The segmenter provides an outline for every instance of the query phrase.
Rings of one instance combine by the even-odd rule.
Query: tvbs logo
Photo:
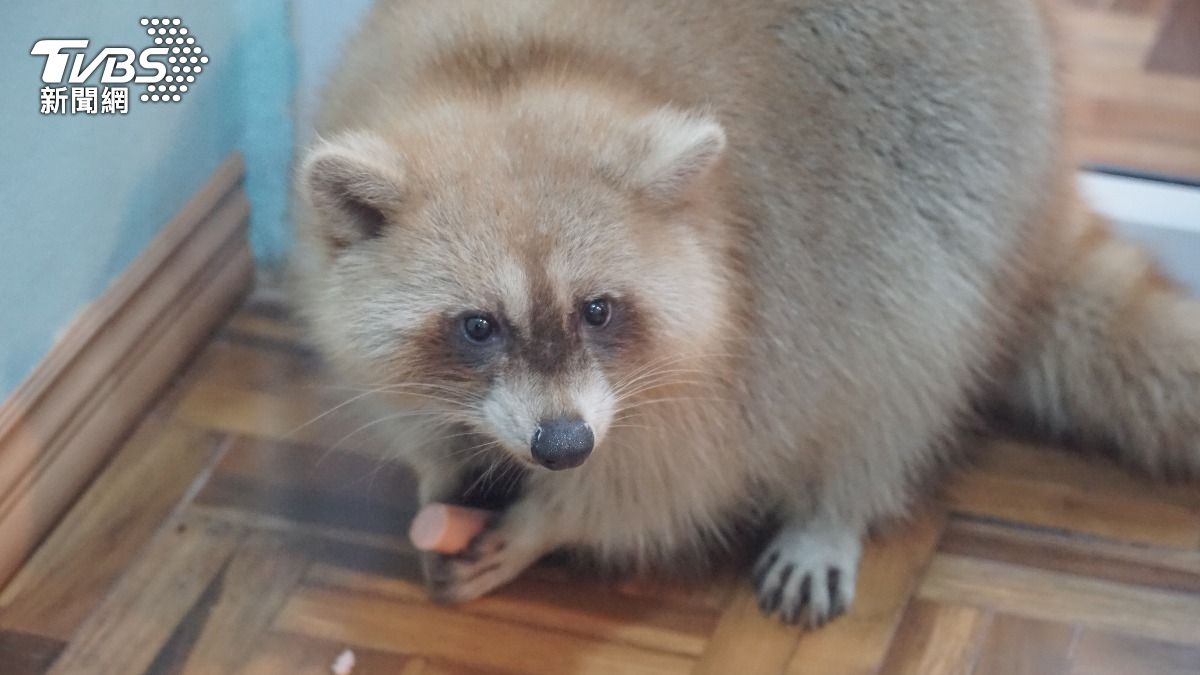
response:
[[[139,21],[153,41],[153,45],[138,50],[125,46],[106,46],[92,56],[88,55],[90,39],[42,39],[34,43],[30,55],[45,58],[42,71],[41,114],[123,114],[128,112],[129,84],[146,86],[138,97],[141,102],[180,102],[209,61],[201,46],[179,18],[143,18]]]

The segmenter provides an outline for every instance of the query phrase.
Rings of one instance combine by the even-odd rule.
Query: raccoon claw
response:
[[[432,599],[439,603],[454,604],[469,601],[482,595],[507,581],[522,570],[512,570],[510,575],[504,575],[512,566],[506,566],[503,553],[507,547],[507,540],[493,532],[486,531],[477,536],[460,554],[450,555],[434,553],[426,554],[424,559],[427,582]]]
[[[487,536],[490,530],[485,530],[470,541],[463,551],[451,557],[467,563],[477,563],[489,556],[499,555],[507,546],[507,540],[500,536]]]
[[[475,599],[499,587],[515,578],[539,557],[541,550],[534,542],[513,536],[509,528],[491,527],[478,534],[461,553],[453,555],[425,553],[422,560],[430,596],[436,602],[444,604],[459,604]]]
[[[845,613],[853,600],[855,579],[861,547],[857,533],[802,529],[782,531],[763,554],[755,567],[753,576],[760,608],[768,616],[777,615],[786,624],[817,628]]]

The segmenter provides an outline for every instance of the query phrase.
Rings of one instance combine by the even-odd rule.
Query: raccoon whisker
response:
[[[442,442],[459,438],[474,436],[480,435],[474,431],[465,431],[451,434],[433,437],[426,439],[430,444]],[[471,448],[461,449],[455,449],[446,454],[448,456],[456,456],[479,446],[472,446]]]
[[[462,491],[462,495],[465,496],[475,491],[476,488],[482,484],[487,477],[494,469],[494,464],[490,466],[483,472],[466,488]]]
[[[436,382],[404,381],[387,380],[371,383],[366,383],[344,382],[333,384],[312,385],[315,387],[349,389],[373,389],[396,386],[411,386],[434,387],[448,390],[463,391],[470,391],[465,389],[451,385]]]
[[[469,390],[418,383],[394,383],[371,390],[375,392],[417,396],[434,396],[443,395],[447,397],[453,397],[453,403],[458,404],[460,400],[477,401],[483,400],[483,396]]]
[[[443,415],[446,413],[441,411],[409,410],[393,414],[387,415],[364,424],[347,434],[337,441],[327,452],[327,454],[339,450],[345,441],[367,429],[386,422],[407,417]]]
[[[684,375],[695,376],[707,379],[711,377],[711,371],[704,369],[683,368],[677,366],[658,368],[644,373],[634,378],[630,378],[620,383],[617,388],[629,388],[645,381],[664,378],[670,376],[680,376]]]
[[[672,387],[690,387],[703,388],[713,383],[696,380],[674,379],[648,383],[644,383],[640,386],[631,390],[619,390],[614,392],[614,396],[619,400],[623,400],[630,399],[650,391]],[[711,389],[717,388],[712,385]]]
[[[735,354],[727,352],[707,351],[699,352],[674,353],[655,359],[643,362],[643,365],[653,366],[672,363],[699,358],[713,357],[734,356]]]
[[[466,464],[471,463],[475,461],[500,447],[499,443],[493,441],[471,447],[473,451],[468,456],[455,458]]]
[[[733,352],[717,351],[705,351],[701,352],[689,352],[681,354],[673,354],[644,362],[641,366],[642,368],[651,367],[655,367],[687,361],[712,358],[726,358],[740,356],[741,354]],[[762,339],[754,336],[750,336],[738,340],[738,342]],[[733,341],[732,337],[727,341]]]
[[[679,358],[678,355],[672,355],[672,357],[656,359],[636,365],[626,378],[633,378],[649,370],[659,367],[659,365],[670,359],[674,359]]]
[[[370,473],[367,488],[367,493],[370,494],[373,489],[375,481],[381,471],[387,466],[395,462],[400,457],[381,457],[376,458],[375,467]],[[428,423],[427,419],[421,421]]]
[[[622,397],[615,400],[614,407],[616,413],[635,410],[648,403],[662,402],[666,400],[690,400],[694,398],[697,400],[703,400],[703,397],[699,397],[686,395],[679,395],[653,390],[638,395]]]
[[[489,440],[468,447],[456,449],[446,454],[448,457],[452,457],[466,461],[474,459],[493,447],[497,447],[501,444],[496,440]]]
[[[686,403],[737,404],[738,402],[730,399],[716,398],[686,397],[666,397],[662,398],[636,401],[633,405],[621,409],[622,411],[627,410],[634,410],[644,406],[657,404],[676,403]]]
[[[701,384],[706,383],[705,376],[708,374],[703,371],[679,370],[673,370],[660,372],[650,373],[629,382],[613,388],[617,391],[627,391],[649,383],[653,386],[659,386],[665,383],[670,383],[676,380],[666,379],[670,377],[689,375],[695,376],[699,379],[690,380],[684,379],[677,380],[680,384],[685,383]]]
[[[640,425],[647,430],[653,430],[657,427],[653,426],[657,420],[652,415],[648,415],[643,412],[637,412],[613,420],[611,427],[615,428],[624,425]]]
[[[613,385],[614,389],[625,389],[633,387],[645,381],[664,378],[669,376],[690,375],[705,378],[712,376],[709,371],[702,369],[680,368],[676,367],[672,368],[668,368],[664,367],[645,372],[635,377],[627,378]]]
[[[367,428],[376,424],[396,418],[397,416],[393,415],[384,418],[375,420],[362,426],[346,435],[341,438],[338,442],[324,450],[313,466],[312,471],[317,471],[332,454],[340,449],[341,444],[353,436]],[[438,419],[432,411],[420,411],[424,414],[428,415],[428,419],[423,419],[418,421],[427,424],[444,424],[445,420]],[[412,411],[405,411],[405,416]]]
[[[521,479],[522,475],[521,467],[513,462],[507,462],[508,466],[513,470],[509,471],[506,471],[506,476],[511,475],[508,484],[503,487],[503,492],[510,493]]]
[[[373,488],[375,479],[381,470],[385,467],[393,463],[396,458],[384,456],[375,456],[375,468],[370,471],[368,475],[353,480],[345,487],[353,487],[361,481],[365,479],[367,482],[367,488],[368,494]],[[336,447],[330,447],[325,450],[313,465],[308,473],[313,474],[320,469],[324,462],[336,451]],[[425,419],[421,422],[428,422]]]
[[[661,367],[667,367],[682,363],[695,362],[708,358],[722,356],[724,355],[716,352],[687,352],[680,354],[673,354],[665,357],[643,362],[639,365],[638,370],[648,370]]]
[[[368,390],[350,398],[328,409],[286,433],[284,439],[290,438],[295,434],[333,413],[337,411],[377,392],[379,390]]]
[[[485,397],[470,390],[454,387],[436,385],[424,383],[401,383],[387,386],[382,389],[384,391],[400,393],[408,393],[413,387],[420,388],[429,389],[435,392],[453,396],[458,396],[470,400],[482,401]]]
[[[453,409],[465,408],[468,412],[479,412],[482,398],[461,400],[438,395],[414,391],[382,391],[377,393],[388,395],[393,395],[399,397],[410,397],[424,401],[430,401],[447,404]]]
[[[487,468],[463,493],[464,495],[472,492],[491,477],[499,469],[501,465],[509,463],[506,460],[502,459],[498,461],[490,463]],[[481,453],[487,450],[480,450]]]
[[[626,386],[645,378],[668,372],[686,372],[708,374],[712,370],[705,368],[690,367],[681,359],[674,359],[668,362],[654,363],[637,369],[614,383],[614,386]]]
[[[656,361],[652,361],[637,368],[631,373],[615,383],[615,387],[626,386],[644,377],[670,369],[677,364],[686,362],[691,360],[696,357],[690,356],[686,357],[674,357],[667,359],[661,359]],[[698,373],[707,373],[708,371],[701,369],[679,369],[682,370],[688,370]]]
[[[618,422],[614,421],[614,423],[610,424],[609,429],[634,429],[647,432],[654,432],[659,428],[649,423],[644,424],[640,423]]]
[[[663,390],[675,390],[684,389],[684,393],[689,389],[697,389],[697,393],[707,395],[720,393],[716,387],[705,387],[706,383],[686,380],[674,380],[648,384],[631,391],[615,392],[614,396],[619,406],[628,401],[634,401],[647,395],[656,392],[665,394],[669,392]]]
[[[494,442],[490,442],[479,446],[474,446],[471,453],[464,457],[456,457],[454,458],[464,463],[471,463],[497,449],[500,445]]]
[[[416,392],[408,391],[406,392],[380,392],[386,394],[391,394],[397,396],[405,396],[428,401],[432,401],[447,404],[453,406],[467,406],[474,410],[478,410],[477,406],[473,402],[461,401],[441,396],[420,393]]]
[[[617,381],[613,386],[626,386],[632,382],[650,373],[663,370],[692,359],[691,355],[684,357],[677,355],[653,360],[644,363],[637,367],[622,379]]]
[[[424,386],[424,383],[403,383],[388,385],[364,390],[351,387],[329,386],[324,388],[335,390],[357,391],[361,392],[344,401],[333,406],[286,433],[283,438],[289,438],[306,428],[332,414],[363,399],[375,394],[395,393],[392,390],[402,386]],[[464,405],[462,401],[415,392],[403,392],[404,394],[457,406]],[[460,393],[468,394],[473,398],[468,400],[483,400],[476,394],[464,390]],[[452,389],[447,387],[440,387],[444,389]]]
[[[507,481],[503,491],[507,491],[515,482],[520,476],[520,467],[514,462],[506,458],[494,463],[494,469],[491,481],[493,485],[499,485]]]
[[[432,383],[416,382],[404,382],[400,383],[389,383],[374,387],[365,388],[350,386],[330,386],[325,388],[355,391],[362,391],[370,393],[380,392],[385,393],[404,393],[416,389],[425,389],[456,396],[460,396],[469,400],[483,400],[484,397],[477,393],[467,389]]]

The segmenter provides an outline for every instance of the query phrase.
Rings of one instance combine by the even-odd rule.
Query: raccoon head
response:
[[[727,318],[727,248],[722,234],[717,171],[726,142],[722,127],[710,117],[663,108],[628,114],[570,100],[559,105],[519,105],[507,113],[467,105],[434,110],[397,126],[352,132],[324,140],[309,152],[300,174],[300,188],[309,208],[302,221],[302,245],[316,251],[320,262],[307,280],[309,311],[319,340],[338,362],[414,405],[487,438],[521,461],[555,470],[577,466],[604,444],[629,401],[652,387],[654,373],[711,350]]]

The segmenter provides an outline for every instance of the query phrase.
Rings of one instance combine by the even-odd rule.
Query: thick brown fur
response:
[[[422,500],[445,499],[472,463],[524,475],[522,495],[466,556],[429,559],[434,593],[450,601],[470,599],[510,579],[548,549],[576,546],[614,563],[655,564],[721,539],[746,518],[781,524],[754,571],[763,608],[787,620],[819,625],[851,602],[862,534],[875,522],[904,514],[923,478],[947,453],[973,400],[992,393],[1052,431],[1107,443],[1151,471],[1200,467],[1200,309],[1157,278],[1142,253],[1099,232],[1075,197],[1056,60],[1046,19],[1030,0],[513,0],[388,0],[375,7],[328,88],[315,144],[299,176],[299,302],[325,352],[357,383],[376,386],[412,417],[397,448],[420,472]],[[577,414],[595,431],[596,448],[582,467],[553,473],[533,466],[528,441],[541,419]],[[463,319],[483,314],[499,327],[486,345],[463,342]],[[580,307],[596,297],[612,301],[612,321],[596,329],[581,322]]]

